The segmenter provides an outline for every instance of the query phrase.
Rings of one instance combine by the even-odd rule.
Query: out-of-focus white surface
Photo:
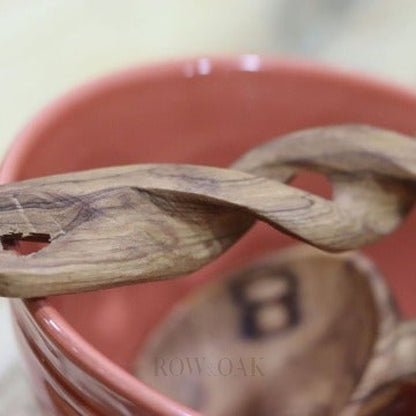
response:
[[[76,84],[113,70],[140,62],[179,56],[242,53],[286,54],[308,58],[374,74],[416,87],[416,2],[412,0],[211,0],[155,0],[91,1],[75,0],[60,2],[49,0],[1,0],[0,5],[0,151],[1,157],[17,132],[41,107]],[[20,361],[12,334],[7,302],[0,299],[0,415],[35,415],[30,396],[24,393],[27,387],[19,369]]]

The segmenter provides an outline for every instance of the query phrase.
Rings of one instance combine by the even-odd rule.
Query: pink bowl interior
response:
[[[26,128],[12,149],[3,167],[3,180],[15,180],[55,173],[112,165],[147,162],[172,162],[227,166],[251,147],[277,135],[305,127],[342,123],[366,123],[389,128],[410,134],[416,131],[416,97],[407,92],[370,81],[298,63],[284,63],[268,60],[257,61],[258,70],[245,63],[245,57],[233,60],[207,60],[210,70],[199,72],[201,61],[193,60],[126,71],[77,90],[46,110]],[[138,350],[149,331],[167,312],[173,303],[200,282],[219,276],[223,272],[246,262],[260,254],[294,242],[288,237],[260,223],[221,258],[194,275],[167,282],[151,283],[91,293],[62,296],[47,299],[48,309],[61,316],[94,347],[129,372]],[[365,250],[385,274],[405,317],[416,316],[416,281],[414,274],[414,237],[416,230],[416,216],[414,212],[395,233]],[[320,193],[327,193],[327,184],[317,175],[303,175],[296,185]]]

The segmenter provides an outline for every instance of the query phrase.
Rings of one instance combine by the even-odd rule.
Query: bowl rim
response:
[[[303,60],[283,57],[279,58],[247,54],[230,57],[193,57],[138,65],[103,76],[97,80],[89,81],[73,89],[48,105],[35,116],[18,135],[6,153],[0,171],[0,183],[12,182],[16,179],[19,168],[31,153],[31,149],[42,144],[38,139],[39,133],[47,129],[49,125],[80,103],[106,92],[110,89],[124,87],[130,83],[144,82],[171,77],[208,76],[211,72],[215,74],[239,71],[250,72],[269,72],[314,79],[318,82],[343,84],[347,88],[352,87],[361,89],[367,92],[376,92],[401,102],[409,102],[416,106],[416,94],[403,86],[346,70],[342,70],[326,65]],[[49,302],[47,298],[28,300],[14,300],[14,306],[25,311],[63,354],[85,372],[116,392],[129,399],[135,404],[144,405],[162,415],[184,415],[197,416],[199,413],[163,395],[145,384],[105,356],[82,337]]]

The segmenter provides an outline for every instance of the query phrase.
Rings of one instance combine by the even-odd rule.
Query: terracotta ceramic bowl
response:
[[[7,156],[1,172],[1,181],[6,182],[48,174],[119,164],[147,162],[175,162],[227,166],[252,146],[280,134],[305,127],[341,123],[367,123],[413,134],[416,130],[416,96],[399,88],[303,63],[263,59],[253,56],[244,56],[233,59],[218,60],[204,59],[188,60],[128,70],[82,87],[59,100],[36,117],[19,136]],[[221,258],[198,273],[172,281],[138,285],[90,293],[26,301],[14,300],[13,307],[18,336],[33,380],[33,387],[44,414],[167,415],[198,414],[163,396],[140,382],[131,372],[141,346],[152,327],[167,314],[173,303],[194,287],[265,252],[292,243],[291,239],[260,223]],[[366,250],[386,276],[405,316],[416,316],[416,280],[414,275],[414,237],[416,230],[416,212],[395,233]],[[317,175],[303,175],[297,185],[321,193],[325,185]]]

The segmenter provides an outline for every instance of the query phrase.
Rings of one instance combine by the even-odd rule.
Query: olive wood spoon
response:
[[[274,228],[327,251],[345,251],[372,243],[393,230],[412,207],[416,196],[416,142],[405,135],[372,127],[347,125],[318,128],[296,132],[270,141],[247,153],[229,169],[214,167],[173,164],[149,164],[112,167],[26,180],[0,186],[0,236],[5,249],[0,250],[0,295],[12,297],[34,297],[91,290],[127,284],[168,278],[195,271],[221,254],[244,234],[257,219],[267,222]],[[333,188],[333,199],[329,200],[286,184],[302,169],[316,170],[328,176]],[[49,241],[48,245],[38,252],[19,256],[8,248],[18,240]]]

